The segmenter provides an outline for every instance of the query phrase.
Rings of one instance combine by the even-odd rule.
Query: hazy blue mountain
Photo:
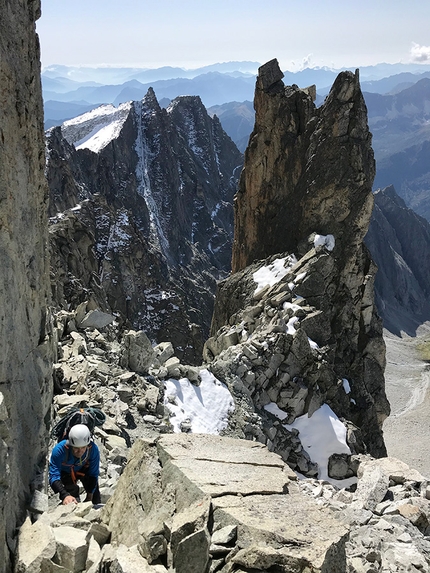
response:
[[[254,125],[254,109],[252,101],[246,101],[242,102],[231,102],[220,105],[215,105],[208,108],[208,112],[212,117],[215,115],[219,118],[223,128],[235,143],[239,150],[243,153],[248,145],[249,137]]]
[[[55,94],[65,93],[70,91],[75,90],[81,87],[96,87],[102,85],[96,82],[91,81],[83,82],[77,82],[66,77],[53,78],[46,76],[42,76],[42,87],[45,92],[51,92]]]
[[[78,104],[70,102],[61,102],[48,100],[44,102],[44,114],[46,119],[44,125],[45,129],[58,125],[60,125],[65,121],[83,114],[99,106],[96,104]]]
[[[51,90],[44,93],[45,99],[67,102],[77,102],[90,104],[103,102],[117,105],[126,101],[142,99],[151,86],[154,90],[158,99],[166,98],[173,99],[181,95],[199,95],[206,107],[234,100],[239,101],[248,100],[253,98],[255,83],[254,77],[235,77],[217,72],[208,72],[192,79],[182,78],[155,81],[147,84],[143,84],[137,80],[132,80],[116,85],[90,86],[80,87],[70,92],[54,94]]]
[[[364,95],[368,109],[369,125],[373,135],[373,146],[378,164],[384,159],[409,147],[417,145],[430,139],[430,78],[423,78],[413,85],[395,95],[385,95],[366,93]],[[382,187],[393,183],[401,195],[401,190],[394,181],[383,183]]]
[[[366,92],[370,92],[382,94],[388,94],[391,92],[398,92],[405,88],[411,86],[424,78],[430,78],[430,70],[422,73],[416,73],[406,72],[378,80],[372,81],[362,81],[361,84],[362,90]]]
[[[129,67],[97,67],[75,66],[52,65],[46,68],[42,72],[42,78],[50,78],[57,79],[61,77],[68,78],[80,83],[90,81],[94,81],[103,84],[121,84],[132,79],[136,79],[144,83],[175,78],[187,78],[191,79],[199,75],[211,72],[229,73],[238,72],[250,75],[256,75],[260,63],[246,61],[240,62],[232,61],[234,62],[217,63],[194,69],[186,69],[178,67],[164,66],[156,69]]]
[[[392,184],[409,208],[413,209],[416,213],[430,221],[430,140],[427,140],[422,143],[408,148],[398,153],[392,155],[378,162],[376,176],[374,184],[375,188]]]

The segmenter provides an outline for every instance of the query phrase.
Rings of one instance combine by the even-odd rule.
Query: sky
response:
[[[128,66],[155,68],[167,65],[192,69],[209,64],[231,61],[254,61],[262,63],[277,57],[282,69],[295,71],[307,67],[325,66],[334,68],[366,66],[382,62],[392,63],[418,61],[430,64],[430,2],[419,0],[362,0],[358,2],[350,0],[265,0],[219,0],[215,1],[193,0],[115,0],[42,0],[42,16],[37,24],[41,45],[43,68],[53,64],[92,66],[97,65]]]

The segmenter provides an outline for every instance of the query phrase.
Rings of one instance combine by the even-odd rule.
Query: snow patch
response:
[[[98,153],[112,141],[118,137],[131,109],[132,102],[128,102],[116,107],[110,104],[101,106],[93,110],[75,118],[66,121],[61,125],[62,134],[69,143],[74,145],[76,149],[81,149],[86,148],[96,153]]]
[[[328,251],[332,251],[334,248],[335,244],[335,240],[334,236],[330,234],[325,236],[317,234],[316,233],[314,240],[314,246],[316,249],[320,247],[320,248],[325,247]]]
[[[165,390],[164,405],[170,413],[170,421],[176,434],[180,432],[182,422],[190,424],[192,433],[218,434],[227,427],[229,415],[234,409],[234,401],[227,387],[207,370],[200,370],[201,384],[195,387],[187,378],[178,379],[168,379],[165,383]]]
[[[299,320],[299,318],[295,316],[294,316],[290,318],[286,326],[286,330],[287,334],[292,335],[294,335],[296,332],[296,328],[295,330],[294,324],[298,322]]]
[[[288,255],[287,257],[275,260],[270,265],[261,267],[253,275],[253,279],[258,284],[254,292],[254,296],[264,289],[267,286],[273,286],[282,280],[282,279],[297,262],[295,255]]]
[[[343,384],[343,388],[344,388],[346,394],[349,394],[351,391],[350,385],[348,380],[345,378],[342,379]]]
[[[323,404],[320,408],[313,413],[311,417],[306,414],[298,418],[291,424],[284,424],[285,428],[290,431],[294,429],[298,430],[300,440],[304,449],[309,455],[312,461],[317,463],[319,468],[318,479],[327,481],[340,488],[347,487],[357,482],[357,478],[354,477],[342,480],[336,480],[328,476],[328,460],[331,455],[335,453],[340,454],[344,453],[351,454],[350,449],[347,444],[346,439],[347,429],[327,404]],[[273,402],[263,407],[282,421],[287,420],[287,414],[283,411]]]

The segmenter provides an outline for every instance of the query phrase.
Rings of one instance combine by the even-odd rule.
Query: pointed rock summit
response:
[[[316,108],[309,89],[303,90],[295,86],[284,86],[277,59],[260,67],[255,90],[255,124],[245,156],[245,164],[235,202],[235,234],[233,250],[233,272],[243,269],[254,261],[281,252],[304,252],[302,244],[313,231],[322,235],[333,234],[336,239],[336,252],[360,244],[368,228],[373,203],[372,184],[375,173],[375,165],[367,121],[367,111],[360,87],[358,73],[342,72],[337,78],[325,102],[320,108]]]

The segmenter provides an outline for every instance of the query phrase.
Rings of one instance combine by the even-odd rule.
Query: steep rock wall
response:
[[[386,329],[400,336],[402,331],[414,337],[418,327],[430,318],[430,223],[407,207],[404,201],[396,192],[392,185],[384,189],[377,190],[374,195],[375,205],[371,222],[365,241],[378,267],[375,284],[376,303]]]
[[[49,282],[47,254],[47,235],[46,214],[47,188],[44,178],[44,152],[43,115],[40,78],[39,46],[34,23],[40,14],[40,2],[27,0],[7,1],[0,4],[0,275],[0,572],[11,570],[9,551],[14,549],[16,523],[29,493],[29,486],[38,459],[44,448],[44,420],[49,411],[51,400],[50,365],[46,308]]]

